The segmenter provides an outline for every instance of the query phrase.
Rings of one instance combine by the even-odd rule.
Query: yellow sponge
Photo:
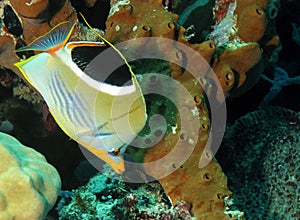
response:
[[[54,167],[47,163],[47,162],[43,155],[32,149],[24,146],[17,140],[11,136],[0,132],[0,220],[33,220],[44,219],[47,213],[54,204],[61,186],[61,181],[58,173]]]

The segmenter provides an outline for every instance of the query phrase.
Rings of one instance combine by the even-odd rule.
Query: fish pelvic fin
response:
[[[33,50],[38,51],[48,52],[49,53],[54,52],[60,49],[65,46],[69,39],[74,29],[76,22],[66,21],[65,21],[58,24],[45,34],[39,37],[32,42],[28,45],[20,48],[15,51],[16,52],[29,51]]]

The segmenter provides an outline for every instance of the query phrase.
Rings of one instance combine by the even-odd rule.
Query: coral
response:
[[[143,219],[179,219],[192,220],[194,219],[189,212],[190,206],[184,202],[180,202],[173,208],[170,206],[162,192],[161,186],[157,183],[141,184],[138,185],[128,184],[118,180],[107,178],[106,174],[99,173],[91,178],[87,184],[71,192],[64,191],[61,195],[61,199],[58,204],[57,208],[59,215],[59,219],[101,219],[105,220],[116,219],[130,219],[134,220]],[[106,167],[107,171],[105,172],[114,172],[110,168]]]
[[[21,76],[21,74],[17,68],[13,65],[14,63],[19,61],[19,59],[15,52],[14,53],[16,43],[15,42],[12,36],[0,36],[1,53],[0,54],[0,66],[3,68],[9,69],[11,70],[19,76]]]
[[[264,45],[253,46],[254,43],[262,40],[267,30],[267,22],[268,16],[264,12],[268,7],[268,0],[255,1],[216,1],[214,8],[210,13],[214,12],[215,24],[214,29],[208,36],[216,42],[217,46],[230,46],[223,51],[215,47],[207,48],[211,55],[216,52],[217,58],[209,57],[205,57],[208,62],[213,62],[215,71],[221,80],[224,89],[226,94],[232,93],[243,85],[242,92],[246,91],[256,83],[259,77],[255,75],[247,76],[247,72],[259,61],[262,55],[263,51],[256,49]],[[176,26],[178,16],[164,9],[161,2],[155,1],[143,1],[137,2],[133,1],[129,1],[111,2],[111,6],[110,14],[106,22],[107,29],[106,33],[106,37],[113,42],[119,42],[140,37],[164,37],[177,40],[185,43],[195,49],[203,44],[212,45],[212,43],[204,42],[198,45],[190,44],[185,40],[187,32],[184,28]],[[11,13],[17,12],[15,16],[22,22],[22,34],[15,37],[10,28],[6,29],[0,39],[1,45],[5,45],[0,57],[0,64],[1,66],[12,70],[20,76],[21,75],[18,71],[12,64],[19,59],[13,51],[17,44],[21,45],[30,43],[35,38],[43,34],[56,24],[64,20],[76,19],[76,14],[68,1],[61,3],[56,3],[45,1],[34,1],[28,4],[28,1],[13,1],[1,3],[2,8],[11,5],[14,9]],[[205,1],[195,1],[192,8],[182,13],[178,24],[186,25],[191,24],[191,20],[196,20],[189,15],[202,9],[209,10],[212,6]],[[234,50],[234,57],[239,57],[241,61],[246,65],[239,64],[238,67],[231,64],[235,59],[224,65],[220,63],[218,58],[222,56],[226,56]],[[201,32],[204,38],[206,32],[208,35],[208,28],[213,22],[213,17],[207,17],[199,21],[203,23],[195,26],[198,30],[194,32]],[[248,61],[248,57],[244,50],[245,46],[253,50],[246,51],[251,53],[253,58]],[[236,77],[230,77],[229,82],[226,78],[228,70],[232,76],[232,71],[236,71]],[[205,55],[205,50],[198,50],[201,54]],[[276,48],[279,42],[272,41]],[[1,57],[10,57],[10,60],[5,59],[1,60]],[[179,27],[179,36],[176,36],[176,31]],[[93,1],[85,3],[93,5]],[[227,21],[234,22],[230,26]],[[75,32],[82,33],[77,28]],[[246,78],[250,79],[244,84]],[[273,32],[268,35],[275,35]],[[260,67],[256,72],[261,71]],[[230,29],[234,29],[226,34]],[[243,79],[238,81],[238,78]]]
[[[238,94],[247,91],[259,80],[259,74],[264,65],[257,65],[264,55],[259,42],[265,35],[267,28],[266,15],[264,14],[268,1],[234,1],[229,4],[227,15],[233,16],[230,18],[224,17],[224,19],[233,19],[233,28],[236,24],[236,29],[227,39],[225,43],[219,44],[214,37],[206,41],[194,44],[187,40],[197,38],[187,36],[187,30],[177,24],[177,16],[164,9],[159,1],[123,1],[113,6],[110,14],[106,22],[106,37],[114,43],[142,37],[163,37],[176,40],[194,49],[199,53],[210,63],[220,82],[223,90],[218,92],[216,98],[220,97],[223,91],[228,96],[232,93]],[[188,146],[189,142],[197,142],[196,148],[190,158],[184,163],[182,167],[163,179],[159,180],[167,194],[173,202],[182,199],[193,204],[192,212],[199,219],[224,219],[228,218],[223,213],[225,209],[224,198],[231,194],[226,187],[226,180],[217,162],[213,160],[207,167],[201,169],[197,168],[199,157],[203,150],[208,137],[208,132],[210,128],[209,114],[201,85],[195,85],[192,77],[186,72],[182,73],[182,69],[171,65],[171,76],[187,88],[191,94],[201,100],[196,111],[197,117],[188,119],[190,121],[199,120],[201,125],[200,136],[198,140],[191,140],[182,133],[173,133],[169,131],[159,143],[147,151],[144,162],[149,162],[157,160],[170,152],[179,139],[182,149]],[[188,14],[209,6],[205,1],[196,1],[197,5],[187,12],[183,13],[184,19],[178,19],[183,24],[188,23],[188,19],[193,17]],[[170,47],[166,48],[162,45],[155,45],[161,48],[161,53],[178,54],[175,48]],[[149,169],[145,166],[146,173],[155,176],[164,170],[158,167]],[[219,22],[220,26],[215,26],[215,31],[220,31],[220,38],[224,37],[224,27],[221,19]],[[167,169],[171,170],[177,168],[177,164],[166,164]],[[193,57],[189,56],[185,61],[188,65],[194,62]],[[176,118],[174,124],[180,130],[180,119]],[[259,25],[255,29],[255,34],[250,31],[256,21]],[[145,44],[138,45],[146,50],[152,46]],[[279,41],[267,41],[276,47]],[[140,69],[136,72],[147,72],[147,69]],[[183,60],[186,54],[180,54]],[[204,19],[204,24],[211,24]],[[197,27],[205,29],[202,24]],[[249,16],[254,22],[248,21]],[[275,33],[269,33],[273,37]],[[131,44],[128,48],[134,48]],[[200,29],[196,31],[203,33]]]
[[[34,104],[35,103],[39,103],[43,100],[41,96],[36,90],[31,87],[28,86],[24,81],[11,71],[8,69],[3,69],[5,70],[0,70],[0,85],[8,89],[12,90],[14,96],[27,101]]]
[[[16,11],[17,15],[22,23],[23,32],[22,37],[27,44],[31,42],[38,37],[44,34],[57,24],[60,22],[67,20],[76,20],[76,14],[73,10],[71,6],[69,1],[62,1],[56,2],[45,0],[38,1],[31,4],[26,4],[29,2],[26,0],[19,1],[15,0],[10,0],[10,4],[14,9]]]
[[[0,132],[8,133],[12,131],[14,128],[13,124],[9,121],[7,120],[5,120],[1,122],[0,127]]]
[[[228,13],[228,9],[230,12],[230,3],[234,2],[231,0],[216,0],[215,5],[215,7],[213,9],[214,18],[217,23],[221,21],[225,18],[227,13]]]
[[[257,42],[261,40],[265,33],[267,25],[267,16],[265,13],[266,8],[267,10],[267,5],[269,1],[263,0],[257,0],[255,1],[237,1],[237,6],[236,10],[237,18],[237,25],[238,29],[236,34],[242,41],[247,42]]]
[[[32,1],[29,5],[27,0],[17,1],[13,0],[7,1],[2,1],[0,6],[4,9],[4,13],[1,17],[3,17],[2,30],[1,29],[0,44],[2,49],[0,55],[0,66],[11,70],[21,77],[21,74],[13,64],[21,59],[14,52],[16,47],[20,47],[30,43],[38,37],[44,34],[57,24],[60,22],[67,20],[76,20],[76,15],[71,6],[69,1],[54,2],[45,0],[41,1]],[[11,27],[17,26],[13,22],[21,23],[19,28],[18,35]],[[18,54],[23,58],[29,55],[28,53]],[[8,9],[10,13],[5,13]],[[5,17],[9,15],[11,17]]]
[[[262,73],[261,77],[272,84],[272,86],[270,89],[270,90],[263,99],[261,103],[260,102],[260,107],[266,107],[269,103],[273,99],[277,96],[284,87],[291,85],[298,84],[300,85],[300,76],[298,76],[290,78],[289,75],[285,70],[280,67],[275,67],[274,70],[274,79],[272,80],[265,75],[263,74]]]
[[[0,219],[44,219],[47,213],[54,204],[56,200],[61,183],[59,175],[53,166],[47,163],[44,156],[32,149],[24,146],[14,138],[4,133],[0,133],[0,150],[1,154],[0,169],[0,205],[1,209],[0,214]]]
[[[221,2],[216,2],[216,8],[220,9],[225,7],[226,11],[226,13],[222,12],[221,14],[223,15],[219,16],[218,11],[214,11],[214,17],[216,21],[216,25],[212,28],[215,29],[209,34],[209,38],[214,40],[217,46],[226,45],[236,33],[238,29],[237,24],[237,15],[234,13],[236,9],[237,2],[235,1],[233,2],[227,2],[229,3],[228,5],[226,1],[226,5],[220,6],[217,4]]]
[[[260,72],[255,71],[252,75],[248,74],[247,76],[248,71],[261,59],[261,50],[260,46],[256,43],[250,43],[241,45],[236,49],[226,49],[214,62],[212,66],[219,80],[224,91],[225,95],[229,96],[231,92],[235,92],[236,95],[239,91],[239,87],[243,86],[243,90],[248,89],[254,84],[258,81]],[[247,62],[244,61],[246,58]]]
[[[209,35],[215,42],[219,46],[227,45],[231,48],[226,48],[223,52],[217,48],[210,42],[204,42],[201,44],[191,44],[184,40],[187,36],[184,28],[176,26],[178,16],[164,9],[161,2],[153,1],[148,2],[144,1],[137,2],[133,1],[129,1],[111,2],[111,8],[109,16],[106,21],[106,37],[113,42],[119,42],[140,37],[165,37],[171,39],[176,39],[176,31],[179,27],[178,41],[183,42],[197,50],[202,54],[208,62],[213,62],[214,69],[222,84],[225,94],[229,95],[229,91],[239,95],[239,92],[234,91],[243,86],[239,91],[244,92],[253,86],[258,81],[259,76],[255,75],[247,76],[249,69],[255,65],[260,59],[263,54],[258,48],[263,45],[252,46],[262,39],[267,29],[267,25],[266,20],[268,16],[263,13],[267,9],[268,1],[216,1],[215,5],[213,10],[216,24],[213,31]],[[64,3],[56,4],[46,1],[38,1],[33,4],[25,4],[26,2],[9,1],[17,13],[17,17],[22,21],[23,31],[21,39],[26,45],[34,39],[47,31],[56,24],[61,21],[68,19],[76,19],[76,15],[72,9],[68,0]],[[202,1],[196,1],[191,9],[182,13],[179,20],[179,24],[186,25],[191,24],[191,20],[196,20],[189,15],[202,9],[209,10],[212,6],[208,2]],[[202,33],[203,38],[208,31],[207,27],[212,26],[212,16],[205,19],[201,20],[202,24],[196,25],[197,31]],[[20,75],[12,63],[18,60],[15,54],[11,54],[12,61],[1,61],[0,55],[0,65],[10,69]],[[218,61],[224,57],[229,53],[233,53],[233,60],[224,64]],[[231,64],[237,60],[236,57],[240,59],[242,64],[235,65]],[[10,52],[16,43],[10,42],[11,48],[3,51]],[[234,23],[228,28],[227,20],[231,22],[232,18]],[[213,45],[205,49],[198,49],[204,45]],[[229,29],[235,29],[227,35],[223,34]],[[217,59],[211,56],[216,51]],[[248,52],[252,55],[248,63]],[[50,7],[54,12],[50,13]],[[8,37],[1,40],[9,40]],[[206,58],[205,54],[211,55]],[[244,47],[248,48],[246,53]],[[261,71],[260,67],[256,72]],[[15,39],[19,42],[19,37]],[[236,76],[232,76],[234,71]],[[244,42],[248,44],[241,44]],[[205,51],[212,51],[208,53]]]
[[[176,1],[173,5],[171,1],[143,0],[120,1],[112,0],[109,15],[106,21],[106,38],[114,44],[123,41],[145,37],[158,37],[171,39],[184,44],[195,50],[199,54],[211,65],[219,80],[222,87],[214,94],[219,102],[223,92],[227,96],[238,95],[250,89],[259,80],[259,74],[267,64],[264,58],[267,54],[261,48],[268,48],[270,52],[279,45],[279,41],[271,40],[276,38],[276,34],[268,21],[271,13],[266,13],[270,1],[266,0],[222,1],[190,1],[192,7],[187,10],[175,8],[186,4]],[[195,109],[188,103],[182,110],[182,114],[193,112],[193,116],[189,118],[190,126],[194,126],[194,122],[200,122],[199,138],[194,140],[190,138],[186,131],[176,132],[181,126],[179,114],[171,108],[166,108],[172,110],[162,114],[171,120],[168,126],[167,133],[161,141],[146,152],[144,162],[152,161],[162,157],[170,151],[178,140],[183,151],[193,143],[197,143],[194,151],[190,158],[178,169],[170,175],[160,180],[163,187],[175,207],[177,201],[183,200],[192,206],[191,211],[197,219],[230,219],[229,215],[225,215],[226,207],[224,200],[231,194],[227,187],[227,180],[216,160],[212,160],[205,168],[198,169],[199,158],[206,145],[211,127],[209,107],[203,89],[186,70],[173,64],[169,64],[167,68],[169,72],[165,74],[172,77],[185,87],[195,100],[197,106]],[[56,24],[64,20],[76,20],[76,13],[72,8],[69,1],[25,1],[18,1],[12,0],[1,4],[11,6],[22,25],[22,34],[9,27],[3,28],[3,34],[0,38],[0,43],[5,46],[0,56],[0,66],[7,68],[19,75],[21,74],[11,64],[20,58],[13,52],[15,47],[27,44],[37,37],[43,34]],[[137,45],[127,45],[125,56],[133,52],[138,47],[148,51],[155,46],[159,48],[161,54],[176,56],[184,65],[189,66],[197,61],[195,56],[189,56],[177,48],[175,44],[168,47],[162,44],[152,45],[143,42]],[[154,110],[163,110],[165,104],[154,99],[148,102],[151,115],[155,114]],[[72,39],[88,37],[87,31],[78,25]],[[178,168],[178,164],[165,164],[171,170]],[[211,82],[202,80],[202,85],[208,87],[212,86]],[[84,1],[90,8],[96,1]],[[144,73],[144,67],[134,69],[139,73]],[[87,194],[88,199],[95,202],[95,196]],[[146,172],[151,175],[153,171],[145,166]],[[4,54],[11,54],[10,59],[6,60]],[[30,56],[27,54],[17,54],[23,58]],[[178,12],[179,16],[169,11],[171,9]],[[198,72],[207,71],[208,67],[204,67]],[[86,211],[94,213],[95,209],[90,211],[89,207]],[[9,18],[4,27],[9,25]],[[155,171],[160,172],[160,166]]]
[[[172,39],[174,36],[174,23],[177,19],[176,15],[169,12],[162,8],[161,2],[155,1],[138,1],[135,0],[131,1],[122,1],[118,3],[111,8],[110,14],[106,22],[106,36],[110,41],[115,43],[124,41],[129,39],[133,39],[141,37],[164,37]],[[145,16],[145,14],[150,15],[152,16]],[[161,21],[158,24],[157,20]],[[147,19],[140,19],[145,18]]]
[[[0,42],[1,51],[0,54],[0,67],[5,70],[1,71],[0,77],[3,71],[6,76],[7,84],[12,84],[12,79],[14,85],[10,87],[16,96],[31,102],[40,102],[42,99],[38,92],[29,85],[19,80],[19,83],[15,83],[15,76],[7,76],[13,72],[23,79],[23,77],[19,70],[13,64],[25,58],[32,56],[33,52],[27,52],[15,53],[15,49],[28,44],[38,37],[46,33],[57,24],[66,20],[71,20],[75,21],[77,19],[77,15],[73,9],[69,1],[49,1],[45,0],[33,1],[28,2],[27,0],[18,1],[12,0],[7,0],[0,3],[2,23]],[[91,35],[85,28],[81,28],[81,26],[76,26],[72,39],[75,40],[87,38]],[[97,39],[94,36],[93,40]],[[3,81],[1,83],[3,86]]]
[[[266,64],[261,65],[262,58],[268,54],[261,49],[267,46],[275,48],[279,45],[279,41],[271,40],[277,34],[273,32],[271,25],[268,26],[268,15],[264,13],[268,8],[269,1],[264,0],[256,1],[252,1],[231,1],[228,7],[227,15],[220,22],[218,19],[213,31],[208,35],[220,46],[226,47],[222,52],[221,50],[218,58],[214,60],[213,69],[219,78],[226,95],[234,94],[235,96],[243,93],[247,91],[257,83],[259,79],[259,74],[263,69]],[[223,57],[228,60],[225,61],[226,65],[224,65],[219,61]],[[229,1],[217,1],[218,3],[225,2],[225,7]],[[242,62],[238,64],[237,60]],[[229,28],[231,31],[227,32]],[[232,53],[233,55],[227,56]]]
[[[195,2],[181,12],[179,9],[179,23],[186,28],[185,37],[189,42],[198,42],[203,43],[210,39],[214,41],[214,55],[206,60],[213,65],[213,69],[218,77],[226,96],[235,96],[240,95],[250,89],[258,82],[260,73],[268,63],[264,61],[275,48],[279,46],[279,42],[278,37],[274,31],[273,24],[270,20],[276,17],[274,10],[278,10],[279,5],[275,2],[266,0],[256,1],[251,0],[247,1],[223,1],[219,0],[215,1],[215,5],[211,6],[211,1],[200,0]],[[274,12],[266,13],[269,9]],[[204,51],[198,51],[202,55]],[[267,62],[274,62],[274,55],[273,60]],[[227,61],[220,61],[225,58]],[[208,29],[212,26],[213,30]],[[211,8],[214,8],[210,14]],[[196,19],[201,16],[202,19]]]
[[[14,87],[13,90],[13,95],[21,99],[23,99],[29,102],[34,104],[35,103],[39,103],[43,101],[41,95],[34,90],[32,90],[32,88],[25,85],[23,84],[25,83],[20,83]]]
[[[0,70],[0,85],[5,88],[11,89],[18,85],[18,84],[22,82],[22,81],[17,75],[12,72],[8,70]]]
[[[299,161],[300,139],[299,135],[300,127],[299,123],[300,119],[300,114],[280,107],[267,107],[267,108],[250,113],[240,118],[231,126],[227,129],[220,155],[222,163],[221,165],[229,180],[229,187],[233,192],[233,196],[234,202],[238,209],[245,212],[246,219],[264,219],[268,220],[281,219],[299,219],[300,215],[298,206],[300,197],[299,190],[300,172]]]
[[[224,176],[220,167],[215,160],[211,161],[207,166],[201,169],[199,167],[199,160],[207,141],[209,129],[209,119],[208,112],[200,85],[194,87],[194,83],[187,73],[180,77],[181,82],[196,98],[198,108],[193,115],[189,114],[191,110],[191,106],[186,105],[181,114],[192,116],[184,119],[189,122],[190,127],[195,126],[196,120],[200,120],[201,126],[198,140],[192,140],[193,135],[188,133],[185,129],[181,129],[181,119],[177,117],[174,123],[177,128],[170,132],[157,144],[149,149],[146,154],[144,159],[146,172],[150,175],[155,176],[166,176],[159,180],[168,196],[174,205],[179,201],[183,200],[188,203],[192,203],[192,214],[198,219],[229,219],[224,214],[225,209],[224,198],[230,196],[230,191],[226,188],[227,182],[226,177]],[[164,170],[159,163],[154,167],[148,167],[148,163],[159,159],[165,156],[173,149],[176,144],[179,151],[170,160],[163,162]],[[183,163],[181,159],[185,149],[189,147],[192,143],[197,143],[191,156]],[[163,173],[171,171],[171,174],[167,175]]]

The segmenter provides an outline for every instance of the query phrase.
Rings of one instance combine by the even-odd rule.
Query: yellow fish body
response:
[[[70,137],[101,159],[110,165],[118,174],[125,170],[122,154],[125,150],[128,143],[132,141],[136,135],[143,127],[147,118],[146,114],[145,103],[140,87],[127,61],[117,49],[101,36],[102,39],[116,50],[126,64],[131,75],[131,79],[126,85],[120,86],[112,85],[108,83],[95,80],[80,69],[72,59],[71,53],[73,49],[84,46],[88,47],[103,46],[103,43],[93,42],[71,42],[67,43],[76,23],[64,22],[59,24],[46,34],[40,37],[27,46],[16,50],[21,51],[34,50],[43,52],[15,64],[20,70],[27,81],[40,92],[48,106],[50,111],[60,128]]]

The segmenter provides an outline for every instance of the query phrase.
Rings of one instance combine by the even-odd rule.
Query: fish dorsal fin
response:
[[[110,42],[105,38],[95,31],[90,25],[85,18],[81,13],[79,13],[88,27],[93,31],[93,33],[106,43],[108,45],[114,49],[124,61],[126,65],[129,69],[129,70],[133,77],[135,77],[132,71],[132,69],[127,60],[121,52]]]
[[[33,42],[26,46],[20,48],[16,50],[16,52],[27,51],[31,50],[49,52],[49,53],[54,52],[65,46],[70,37],[75,25],[75,22],[66,21],[58,24],[48,32],[34,40]]]

